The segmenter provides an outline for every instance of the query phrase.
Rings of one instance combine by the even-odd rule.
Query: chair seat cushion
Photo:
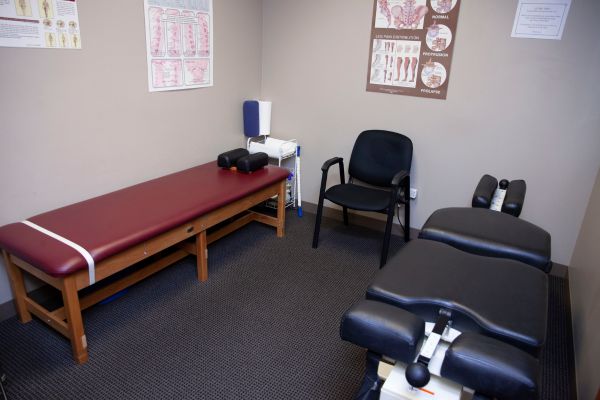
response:
[[[340,184],[330,187],[325,193],[325,198],[336,204],[358,210],[367,211],[382,211],[387,209],[390,199],[390,191],[371,188],[354,184]]]
[[[379,272],[367,290],[367,298],[394,305],[416,314],[425,320],[431,322],[436,321],[440,307],[452,311],[452,327],[462,332],[469,331],[479,332],[515,345],[535,354],[545,341],[547,314],[548,292],[547,274],[517,261],[479,256],[464,252],[439,242],[417,239],[406,244],[398,254],[387,262],[386,266]]]
[[[445,208],[436,211],[431,215],[422,228],[419,238],[438,241],[448,244],[464,251],[485,256],[514,259],[536,267],[548,273],[552,265],[551,258],[551,239],[548,232],[531,223],[507,214],[480,208]]]

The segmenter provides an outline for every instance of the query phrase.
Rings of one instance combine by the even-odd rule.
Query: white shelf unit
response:
[[[272,138],[269,136],[257,136],[247,138],[247,148],[250,153],[263,152],[268,154],[270,164],[285,168],[289,170],[291,174],[286,181],[286,197],[285,208],[291,207],[294,208],[297,206],[297,173],[296,168],[297,164],[296,160],[297,156],[297,143],[296,139],[284,140]],[[266,202],[267,207],[277,208],[277,203],[276,199],[271,199]]]

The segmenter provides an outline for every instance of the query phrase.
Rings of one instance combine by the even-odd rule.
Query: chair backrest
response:
[[[356,140],[351,154],[348,172],[350,176],[369,184],[384,187],[389,187],[392,179],[395,174],[401,170],[410,171],[412,160],[413,147],[412,142],[409,138],[401,134],[393,132],[381,130],[368,130],[361,133]]]

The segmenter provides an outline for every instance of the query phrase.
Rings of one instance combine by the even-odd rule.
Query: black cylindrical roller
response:
[[[249,173],[258,170],[262,168],[268,164],[268,154],[261,152],[251,154],[238,159],[237,164],[237,169],[242,172]]]
[[[502,212],[518,217],[521,212],[523,207],[526,190],[526,184],[524,180],[514,180],[509,183],[504,202],[502,208]]]
[[[472,203],[472,207],[483,208],[489,208],[495,191],[498,185],[498,182],[496,178],[492,176],[485,174],[480,180],[477,186],[473,195]]]

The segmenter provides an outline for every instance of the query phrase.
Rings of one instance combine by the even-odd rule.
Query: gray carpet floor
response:
[[[13,399],[350,399],[359,387],[364,367],[364,351],[339,339],[339,322],[344,310],[364,296],[366,287],[378,269],[381,234],[359,227],[345,227],[338,221],[324,220],[319,250],[311,249],[314,216],[308,213],[301,219],[288,212],[286,237],[277,239],[274,229],[255,223],[209,246],[209,281],[200,284],[195,278],[195,261],[188,258],[130,288],[124,296],[106,305],[97,305],[83,313],[89,348],[89,363],[77,366],[72,360],[69,342],[37,320],[23,326],[14,318],[0,323],[0,361],[8,377],[8,396]],[[568,375],[572,367],[562,338],[566,333],[559,333],[560,337],[551,343],[563,353],[557,357],[547,357],[543,381],[544,398],[568,399],[572,390],[570,380],[555,379],[555,374]],[[403,242],[401,238],[392,237],[391,256],[400,249]],[[555,320],[564,327],[565,314],[559,312]],[[557,296],[558,302],[564,302],[564,296]]]

